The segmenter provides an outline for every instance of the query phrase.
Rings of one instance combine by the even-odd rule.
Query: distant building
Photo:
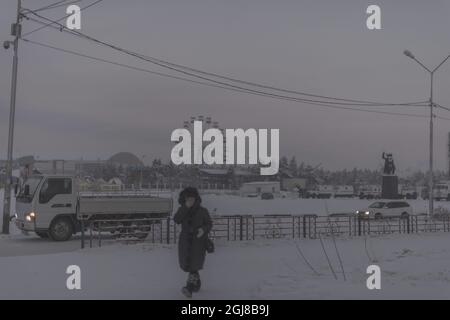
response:
[[[229,188],[231,176],[231,172],[225,168],[199,168],[199,174],[202,184],[210,186],[215,189],[217,185],[218,188]]]
[[[35,163],[30,164],[32,172],[38,172],[44,174],[66,174],[75,175],[77,172],[77,161],[59,160],[38,160],[33,162]]]
[[[307,179],[305,178],[282,178],[281,181],[281,186],[282,190],[289,191],[296,191],[305,190],[306,188]]]
[[[240,191],[241,195],[259,195],[263,193],[272,193],[276,194],[280,193],[280,182],[276,181],[258,181],[254,182],[248,182],[241,185]]]
[[[127,152],[119,152],[109,158],[108,162],[116,166],[121,166],[125,168],[128,167],[143,167],[144,163],[135,155],[131,153]]]

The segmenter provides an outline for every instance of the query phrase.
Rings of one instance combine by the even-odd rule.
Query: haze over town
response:
[[[450,52],[448,37],[450,5],[445,1],[377,1],[382,11],[382,30],[369,31],[365,26],[365,11],[367,4],[359,1],[283,1],[282,5],[277,2],[252,0],[236,3],[221,1],[152,1],[134,0],[133,5],[115,0],[83,12],[83,32],[155,57],[246,80],[275,85],[284,88],[337,97],[393,102],[425,101],[429,97],[429,80],[427,74],[401,53],[407,48],[428,65],[433,66]],[[119,151],[129,151],[139,155],[146,154],[146,163],[155,158],[170,159],[170,134],[192,116],[204,115],[213,117],[224,128],[280,128],[280,152],[308,163],[322,163],[325,168],[334,169],[357,167],[375,169],[382,165],[381,153],[385,151],[394,153],[399,173],[408,168],[427,170],[428,161],[428,119],[331,109],[222,90],[127,70],[23,43],[20,49],[19,81],[16,119],[15,156],[32,154],[43,159],[61,158],[66,159],[105,159]],[[31,39],[113,60],[160,71],[155,67],[50,29],[30,35]],[[0,138],[0,159],[6,158],[11,62],[11,50],[0,53]],[[446,170],[448,166],[447,149],[449,122],[437,119],[435,129],[435,164],[437,169]],[[450,67],[444,66],[436,76],[435,90],[436,102],[450,106],[450,94],[447,88],[450,78]],[[1,5],[0,18],[1,38],[7,40],[15,9],[14,0]],[[427,115],[429,110],[416,107],[379,107],[384,111]],[[45,14],[53,18],[64,16],[64,11],[55,9]],[[46,1],[24,1],[24,6],[38,7]],[[31,21],[24,21],[24,32],[39,26]]]

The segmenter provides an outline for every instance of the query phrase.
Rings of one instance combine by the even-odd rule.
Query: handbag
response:
[[[215,251],[215,247],[214,243],[208,235],[206,238],[206,249],[207,253],[213,253]]]

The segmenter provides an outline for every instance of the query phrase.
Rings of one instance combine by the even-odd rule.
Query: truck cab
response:
[[[41,237],[50,237],[55,240],[68,240],[66,238],[68,233],[74,234],[79,228],[76,218],[76,208],[78,189],[73,177],[64,175],[33,175],[24,181],[16,197],[16,225],[20,230],[28,232],[34,232]]]

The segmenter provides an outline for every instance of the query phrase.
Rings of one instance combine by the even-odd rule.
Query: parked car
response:
[[[261,199],[264,200],[270,200],[274,199],[274,195],[271,193],[262,193],[261,195]]]
[[[371,204],[367,209],[355,211],[357,212],[355,213],[363,217],[370,218],[379,219],[385,217],[396,217],[407,218],[408,216],[413,214],[413,210],[411,206],[407,202],[403,201],[378,201]]]

